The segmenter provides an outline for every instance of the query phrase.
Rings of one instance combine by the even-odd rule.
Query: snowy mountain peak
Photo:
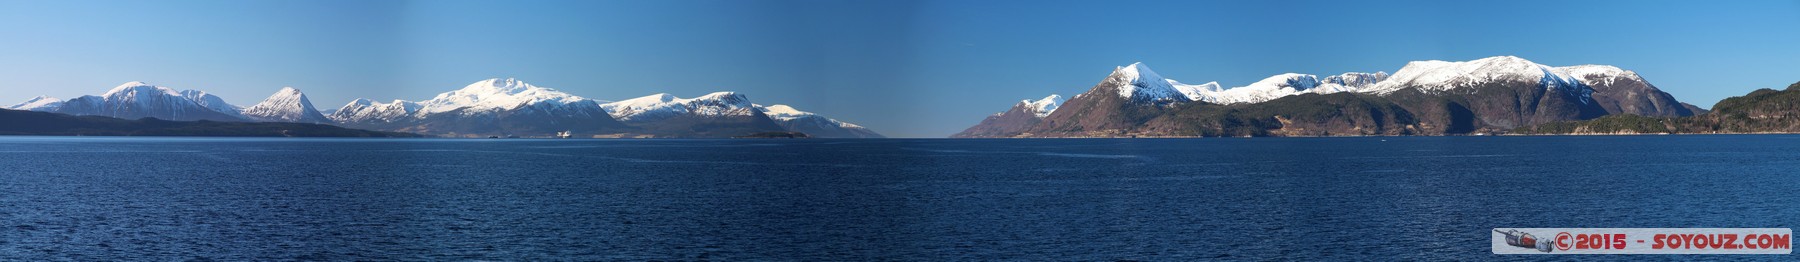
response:
[[[58,98],[47,96],[38,96],[21,103],[6,107],[6,109],[23,110],[36,110],[49,108],[59,106],[64,102]]]
[[[683,115],[716,116],[730,116],[751,115],[754,106],[746,96],[733,92],[716,92],[690,99],[679,98],[669,94],[662,93],[603,104],[599,105],[616,119],[631,122],[637,122],[648,121]]]
[[[422,108],[418,103],[402,100],[394,100],[389,103],[382,103],[366,99],[359,98],[334,111],[328,118],[336,122],[345,123],[388,122],[393,122],[412,117]]]
[[[1023,107],[1034,114],[1037,118],[1042,118],[1046,117],[1059,107],[1066,99],[1059,95],[1053,94],[1035,101],[1022,99],[1018,107]]]
[[[815,113],[798,110],[788,105],[777,104],[768,106],[756,105],[752,106],[756,108],[772,119],[779,121],[791,121],[802,118],[809,117],[819,117]],[[860,127],[855,125],[834,120],[826,119],[836,125],[848,127]]]
[[[763,110],[763,112],[773,118],[780,120],[787,120],[806,115],[812,115],[812,113],[798,110],[788,105],[776,104],[776,105],[758,107]]]
[[[104,97],[135,96],[157,94],[161,94],[171,96],[182,96],[174,90],[164,87],[151,85],[144,82],[134,81],[119,85],[100,96]]]
[[[829,118],[809,112],[799,110],[787,105],[773,105],[767,106],[752,104],[754,108],[790,131],[797,131],[821,137],[882,137],[867,129],[858,125]]]
[[[1577,92],[1583,89],[1578,80],[1568,76],[1552,72],[1554,68],[1514,56],[1497,56],[1462,62],[1430,61],[1412,61],[1388,78],[1367,91],[1381,94],[1385,94],[1409,87],[1416,87],[1429,92],[1437,92],[1503,81],[1536,82],[1548,89],[1557,89]]]
[[[1316,87],[1320,84],[1320,80],[1316,75],[1293,73],[1285,73],[1272,76],[1251,84],[1250,86],[1270,86],[1280,88],[1289,88],[1302,91]]]
[[[432,99],[419,103],[424,105],[424,112],[433,114],[447,112],[462,109],[468,109],[470,113],[498,110],[506,110],[539,103],[553,103],[559,105],[583,101],[587,99],[558,91],[554,89],[535,86],[512,78],[501,79],[495,78],[476,82],[458,90],[439,94]]]
[[[1174,87],[1175,81],[1165,79],[1142,63],[1138,62],[1127,66],[1117,67],[1107,79],[1108,82],[1119,87],[1117,91],[1119,96],[1138,102],[1161,103],[1187,101],[1186,97]]]
[[[1645,82],[1636,72],[1609,65],[1575,65],[1577,66],[1558,67],[1551,69],[1554,73],[1568,76],[1592,85],[1597,84],[1611,85],[1618,80],[1623,80]]]
[[[1391,75],[1384,71],[1374,73],[1369,73],[1353,72],[1330,76],[1321,79],[1322,84],[1332,84],[1356,88],[1361,88],[1368,87],[1387,79]]]
[[[276,95],[301,96],[305,96],[298,89],[291,87],[283,87],[276,92]]]
[[[223,113],[234,116],[241,116],[240,112],[243,108],[227,103],[221,98],[203,91],[195,90],[183,90],[178,93],[183,97],[196,103],[204,107]]]
[[[513,78],[492,78],[483,80],[468,85],[461,89],[466,91],[482,93],[514,94],[538,87]]]
[[[331,122],[326,116],[316,110],[309,100],[300,90],[290,87],[284,87],[261,102],[243,110],[241,115],[263,121],[323,123]]]
[[[374,104],[375,102],[371,100],[363,98],[357,98],[348,103],[345,107],[354,106],[369,106]]]
[[[728,91],[721,92],[715,92],[695,98],[695,100],[706,100],[717,101],[722,104],[741,106],[749,106],[747,97],[743,95]]]

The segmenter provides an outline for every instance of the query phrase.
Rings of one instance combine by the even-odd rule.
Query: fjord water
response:
[[[1468,260],[1542,258],[1491,255],[1488,240],[1494,227],[1795,227],[1800,211],[1800,135],[1735,135],[1725,136],[1460,137],[950,140],[946,139],[798,140],[527,140],[4,137],[0,147],[0,260],[288,260],[887,260],[1107,260],[1284,259],[1317,260],[1387,259]],[[1732,257],[1789,260],[1789,255]]]

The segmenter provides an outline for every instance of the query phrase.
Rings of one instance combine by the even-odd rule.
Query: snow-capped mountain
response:
[[[1590,97],[1611,114],[1629,114],[1664,117],[1687,116],[1703,113],[1698,107],[1679,102],[1667,93],[1662,91],[1644,79],[1635,72],[1608,65],[1579,65],[1552,68],[1552,73],[1568,76],[1580,81],[1594,90]]]
[[[196,120],[229,121],[243,121],[231,112],[221,112],[200,104],[172,89],[140,82],[128,82],[112,89],[100,96],[84,96],[62,102],[60,106],[46,106],[37,108],[36,111],[41,111],[77,115],[93,115],[129,119],[152,117],[165,120],[189,121]]]
[[[733,92],[716,92],[693,98],[682,98],[667,94],[656,94],[604,104],[600,105],[616,119],[638,129],[636,132],[663,137],[727,137],[759,132],[788,131],[775,120],[762,112],[744,95]]]
[[[1175,102],[1185,102],[1189,99],[1179,90],[1175,88],[1178,82],[1164,78],[1140,62],[1125,66],[1115,68],[1114,72],[1106,79],[1107,83],[1117,87],[1116,91],[1119,96],[1128,100],[1139,103],[1164,104]]]
[[[1328,94],[1342,92],[1359,92],[1387,78],[1386,72],[1370,73],[1352,72],[1322,78],[1310,74],[1286,73],[1268,77],[1249,85],[1214,91],[1199,91],[1187,93],[1191,100],[1220,104],[1257,103],[1294,95],[1309,93],[1316,94]]]
[[[812,137],[827,138],[879,138],[883,136],[861,126],[829,118],[812,113],[798,110],[790,106],[780,104],[768,106],[752,105],[758,110],[775,121],[786,130],[805,133]]]
[[[388,103],[377,103],[367,99],[357,99],[336,110],[329,118],[343,125],[353,127],[454,136],[469,136],[473,137],[503,135],[546,136],[564,131],[581,135],[592,135],[624,132],[627,127],[615,120],[599,106],[599,102],[548,88],[536,86],[513,78],[480,80],[456,90],[439,94],[428,100],[417,102],[398,100]]]
[[[1410,62],[1387,79],[1365,91],[1378,94],[1387,94],[1406,88],[1414,88],[1427,92],[1443,92],[1492,83],[1508,82],[1527,83],[1534,83],[1548,90],[1560,90],[1581,96],[1592,91],[1577,78],[1564,74],[1555,73],[1553,67],[1535,63],[1515,56],[1498,56],[1462,62],[1450,62],[1434,60]]]
[[[1215,91],[1205,91],[1191,93],[1190,99],[1197,101],[1202,101],[1219,104],[1248,103],[1260,102],[1291,95],[1308,92],[1319,86],[1320,82],[1318,76],[1307,74],[1287,73],[1269,77],[1246,86],[1237,87]]]
[[[951,136],[960,138],[969,137],[993,137],[1012,136],[1020,133],[1036,125],[1052,114],[1067,101],[1061,96],[1055,93],[1038,100],[1023,99],[1008,110],[988,116],[980,123]]]
[[[1190,101],[1200,101],[1219,104],[1254,103],[1305,93],[1327,94],[1341,92],[1360,92],[1387,78],[1388,74],[1384,72],[1372,73],[1363,73],[1353,72],[1321,78],[1315,75],[1294,73],[1288,73],[1272,76],[1248,85],[1229,88],[1222,88],[1218,82],[1209,82],[1202,84],[1193,85],[1166,78],[1150,70],[1147,65],[1139,62],[1127,66],[1119,67],[1108,81],[1112,81],[1121,86],[1118,90],[1120,96],[1136,101],[1147,101],[1164,103]],[[1173,90],[1175,94],[1179,94],[1179,98],[1169,97],[1169,90]]]
[[[195,90],[183,90],[179,92],[183,97],[200,105],[219,112],[224,113],[238,117],[242,117],[241,113],[242,108],[226,102],[221,98],[203,91]]]
[[[600,105],[615,118],[627,123],[639,123],[660,120],[684,115],[701,116],[749,116],[757,112],[746,96],[732,92],[716,92],[694,98],[685,99],[662,93],[604,104]]]
[[[284,87],[261,102],[250,107],[242,109],[241,115],[257,121],[274,122],[321,123],[332,123],[333,121],[315,109],[312,103],[300,90],[290,87]]]
[[[46,96],[38,96],[21,103],[6,107],[8,109],[19,110],[42,111],[46,109],[53,109],[59,107],[63,104],[63,101],[57,98]]]
[[[1324,94],[1342,92],[1361,92],[1390,77],[1389,73],[1383,72],[1369,73],[1353,72],[1322,78],[1319,85],[1314,92]]]
[[[788,131],[783,126],[792,126],[816,137],[880,137],[866,128],[782,106],[758,107],[743,95],[731,92],[717,92],[694,98],[680,98],[665,93],[612,102],[589,99],[517,80],[496,78],[479,81],[456,90],[439,94],[431,99],[417,102],[401,100],[383,103],[367,99],[357,99],[335,110],[328,118],[349,127],[455,136],[481,137],[499,135],[544,136],[565,132],[577,137],[728,137],[768,131]],[[763,112],[782,113],[776,117]]]
[[[419,102],[423,114],[435,114],[453,111],[460,111],[465,114],[477,114],[485,112],[514,109],[529,105],[548,103],[552,105],[565,105],[588,100],[588,99],[558,91],[554,89],[539,87],[511,78],[501,79],[495,78],[476,82],[461,89],[440,94],[429,100]]]
[[[1117,68],[1099,84],[1045,115],[1021,116],[1031,111],[1023,102],[968,129],[954,137],[1195,135],[1232,135],[1445,134],[1506,131],[1516,127],[1559,121],[1588,119],[1609,114],[1633,114],[1651,116],[1684,116],[1703,111],[1696,107],[1678,102],[1633,73],[1616,67],[1592,65],[1552,67],[1511,56],[1498,56],[1462,62],[1412,61],[1394,73],[1346,73],[1324,77],[1290,72],[1269,77],[1244,86],[1221,88],[1217,81],[1193,86],[1162,77],[1140,62]],[[1294,97],[1312,93],[1320,96]],[[1172,91],[1181,97],[1169,97]]]
[[[327,117],[335,122],[344,123],[387,123],[399,120],[411,119],[423,107],[415,102],[400,100],[394,100],[389,103],[376,102],[366,99],[359,98],[337,109]]]
[[[744,95],[731,92],[719,92],[689,99],[660,94],[617,102],[593,100],[509,78],[495,78],[478,81],[423,101],[394,100],[385,104],[367,99],[356,99],[326,114],[319,111],[305,94],[291,87],[283,88],[255,105],[245,108],[233,105],[217,96],[196,90],[179,91],[135,81],[118,86],[99,96],[85,96],[67,100],[41,96],[6,108],[78,115],[95,115],[129,119],[152,117],[169,120],[259,121],[333,124],[348,127],[458,137],[480,137],[513,135],[546,137],[558,134],[584,137],[731,137],[761,132],[798,131],[817,137],[882,137],[864,127],[779,105],[765,107],[754,104]],[[619,120],[632,121],[629,126]]]
[[[1055,111],[1060,105],[1066,101],[1062,96],[1056,94],[1052,94],[1036,101],[1026,100],[1021,100],[1021,106],[1028,108],[1033,115],[1039,118],[1046,117]]]

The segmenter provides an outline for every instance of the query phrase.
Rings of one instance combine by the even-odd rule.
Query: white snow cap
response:
[[[1186,100],[1180,91],[1176,90],[1171,80],[1164,79],[1141,62],[1137,62],[1129,65],[1116,68],[1108,80],[1119,87],[1118,94],[1122,97],[1133,101],[1157,103],[1178,102]]]
[[[1610,85],[1619,80],[1646,82],[1638,74],[1633,71],[1622,69],[1618,67],[1607,65],[1577,65],[1573,66],[1551,68],[1553,73],[1572,77],[1589,85]]]
[[[64,101],[54,97],[46,96],[38,96],[21,103],[6,107],[6,109],[21,110],[36,110],[45,109],[60,106]]]
[[[326,117],[337,122],[391,122],[406,118],[415,117],[421,106],[413,101],[395,100],[389,103],[382,103],[360,98],[353,100]]]
[[[426,113],[440,113],[467,108],[477,111],[500,110],[511,109],[526,105],[546,102],[559,104],[566,104],[586,100],[585,98],[561,92],[554,89],[539,87],[511,78],[502,79],[494,78],[476,82],[458,90],[439,94],[432,99],[420,103]]]
[[[754,106],[745,95],[728,92],[716,92],[690,99],[685,99],[662,93],[614,102],[599,105],[615,118],[622,121],[635,122],[658,120],[681,115],[720,116],[745,116],[752,115]]]
[[[754,107],[762,112],[773,120],[785,122],[808,118],[817,118],[821,121],[827,124],[842,128],[864,128],[861,126],[825,117],[809,112],[798,110],[790,106],[778,104],[769,106],[753,105]]]
[[[1410,62],[1387,80],[1366,91],[1381,94],[1387,94],[1408,87],[1417,87],[1426,92],[1438,92],[1502,81],[1536,82],[1548,89],[1576,90],[1581,82],[1573,77],[1552,72],[1554,68],[1514,56],[1497,56],[1462,62],[1450,62],[1433,60]]]
[[[248,108],[242,110],[243,115],[262,121],[298,122],[330,122],[328,118],[316,110],[306,96],[300,90],[290,87],[284,87],[261,102]]]
[[[1062,103],[1066,101],[1062,96],[1056,94],[1052,94],[1036,101],[1028,100],[1022,100],[1018,106],[1025,107],[1037,117],[1042,118],[1046,117],[1059,107]]]
[[[181,96],[178,92],[172,89],[164,87],[151,85],[145,82],[133,81],[119,85],[100,96],[105,97],[134,96],[149,95],[159,93],[170,96]]]
[[[203,91],[195,90],[183,90],[179,92],[181,96],[198,104],[209,109],[230,115],[241,117],[242,108],[226,102],[221,98]]]

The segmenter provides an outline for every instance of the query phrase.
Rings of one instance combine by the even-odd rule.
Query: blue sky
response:
[[[0,79],[0,104],[12,104],[41,94],[66,98],[102,92],[126,81],[144,81],[173,88],[205,90],[247,107],[286,85],[302,89],[319,108],[336,108],[354,98],[422,100],[485,78],[510,77],[595,99],[618,100],[663,92],[687,98],[721,90],[739,91],[760,104],[782,103],[865,126],[896,137],[939,137],[954,133],[1025,98],[1083,93],[1116,66],[1142,61],[1166,77],[1190,83],[1217,81],[1230,88],[1280,73],[1330,74],[1397,70],[1411,60],[1466,60],[1510,54],[1548,65],[1609,64],[1633,70],[1682,101],[1708,107],[1717,100],[1759,88],[1780,88],[1800,79],[1800,1],[757,1],[0,1]]]

